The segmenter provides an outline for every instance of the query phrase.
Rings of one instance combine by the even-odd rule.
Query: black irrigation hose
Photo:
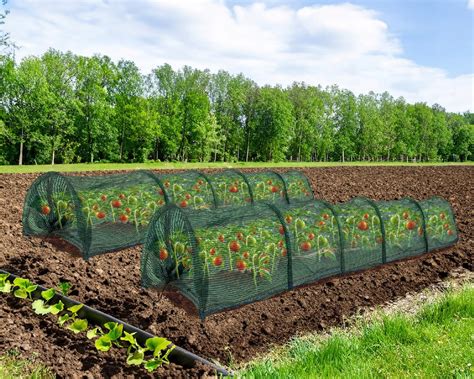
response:
[[[98,325],[102,325],[108,322],[113,322],[123,324],[123,330],[124,330],[130,333],[135,333],[136,340],[143,345],[147,339],[155,336],[149,333],[112,316],[83,304],[83,307],[78,311],[78,316],[87,319],[93,323]],[[198,362],[211,367],[219,374],[226,376],[230,376],[234,375],[230,371],[190,352],[178,346],[171,344],[174,348],[169,355],[169,360],[186,368],[191,368]],[[62,301],[66,307],[82,304],[80,302],[63,295],[56,292],[53,301]],[[38,284],[37,290],[32,293],[32,298],[41,298],[41,292],[48,289]],[[17,276],[0,268],[0,274],[7,274],[10,276],[7,278],[13,281]]]

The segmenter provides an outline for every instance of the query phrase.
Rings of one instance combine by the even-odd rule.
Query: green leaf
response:
[[[160,359],[153,358],[155,359],[148,360],[144,365],[145,369],[149,372],[152,372],[162,365],[163,361]]]
[[[50,312],[50,308],[49,306],[45,306],[45,302],[43,300],[39,299],[34,301],[33,300],[32,307],[36,314],[42,315],[49,314]]]
[[[41,292],[41,296],[47,301],[48,301],[53,298],[55,294],[55,290],[52,288],[49,289]]]
[[[110,339],[108,335],[104,335],[100,337],[95,341],[95,346],[97,350],[106,352],[107,351],[109,350],[112,345],[112,341]]]
[[[109,330],[112,330],[117,327],[118,323],[114,322],[108,322],[104,324],[104,327]]]
[[[27,291],[23,288],[20,288],[14,291],[14,296],[20,298],[25,299],[29,296],[28,295]]]
[[[64,309],[64,305],[60,299],[57,303],[50,306],[50,310],[52,314],[56,315]]]
[[[78,314],[76,313],[85,305],[83,304],[78,304],[73,306],[72,306],[68,308],[67,309],[74,314]]]
[[[7,273],[3,274],[0,274],[0,283],[6,281],[6,279],[11,275]]]
[[[58,324],[61,326],[66,322],[71,319],[70,315],[69,314],[65,314],[61,316],[58,319]]]
[[[73,331],[76,334],[84,331],[87,330],[88,325],[88,321],[85,319],[76,319],[72,324],[68,326],[68,329]]]
[[[62,294],[66,296],[68,295],[70,290],[72,286],[71,283],[67,282],[60,282],[58,286]]]
[[[88,339],[92,339],[98,337],[99,334],[102,334],[102,330],[98,327],[91,329],[87,332],[87,337]]]
[[[134,336],[137,333],[129,333],[125,331],[124,332],[124,337],[121,337],[120,340],[128,342],[129,344],[133,346],[137,344],[137,342]]]
[[[30,286],[26,287],[26,291],[29,293],[31,293],[35,291],[37,289],[38,285],[28,285]]]
[[[171,342],[165,338],[159,337],[154,337],[146,340],[146,346],[148,350],[152,351],[155,357],[160,355],[162,350],[168,349],[167,348],[167,346],[172,343]]]
[[[13,284],[21,289],[25,290],[28,293],[30,293],[36,290],[37,286],[38,285],[34,285],[30,280],[22,278],[17,278],[19,277],[15,278]]]
[[[144,359],[144,351],[141,349],[140,349],[128,355],[127,360],[127,364],[132,365],[140,365],[143,363]]]
[[[3,282],[0,282],[0,292],[6,293],[10,293],[12,288],[12,283],[8,280],[7,280]]]
[[[112,341],[114,341],[118,339],[122,336],[123,326],[123,324],[117,324],[115,328],[111,329],[108,333],[109,336]]]

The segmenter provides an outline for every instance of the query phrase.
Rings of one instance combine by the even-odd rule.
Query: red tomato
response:
[[[238,240],[243,240],[244,238],[244,237],[243,233],[239,232],[238,232],[236,236]]]
[[[415,229],[416,225],[417,224],[413,221],[411,220],[406,223],[406,228],[407,230],[411,230]]]
[[[285,248],[283,249],[282,250],[282,254],[281,252],[282,257],[285,257],[287,254],[287,249]]]
[[[368,219],[369,218],[369,214],[367,213],[366,212],[363,216],[364,219]]]
[[[107,200],[107,196],[104,194],[102,195],[100,196],[102,197],[100,197],[102,201],[106,201]]]
[[[112,202],[112,206],[115,208],[120,208],[122,204],[120,200],[113,200]]]
[[[243,258],[246,259],[250,258],[249,257],[249,253],[250,252],[246,251],[243,253]]]
[[[445,213],[441,212],[443,213],[440,213],[440,216],[439,216],[441,220],[444,220],[446,216],[445,217]]]
[[[360,221],[357,226],[359,230],[363,230],[362,231],[368,230],[369,226],[367,222],[365,221]]]
[[[215,248],[211,248],[209,251],[209,253],[211,256],[215,255],[216,251]]]
[[[268,185],[272,185],[272,180],[268,180],[267,183]]]
[[[184,200],[180,202],[180,207],[185,208],[186,208],[188,204],[186,200]]]
[[[450,237],[451,236],[455,233],[450,229],[447,231],[447,233]]]
[[[246,267],[246,263],[245,262],[241,260],[237,260],[236,264],[236,268],[240,271],[244,271]]]
[[[225,239],[223,235],[221,233],[218,237],[218,240],[223,243],[225,242]]]
[[[291,223],[292,221],[292,216],[288,215],[285,217],[285,219],[287,223]]]
[[[238,187],[234,185],[230,187],[229,186],[229,191],[232,193],[237,193],[238,191]]]
[[[450,226],[449,223],[445,223],[443,227],[447,230],[447,228],[448,230]]]
[[[322,218],[326,220],[330,218],[329,214],[325,213],[322,215]]]
[[[309,232],[308,237],[309,240],[313,240],[315,238],[315,234],[314,233],[310,233]]]
[[[279,228],[279,232],[282,236],[283,235],[285,234],[285,230],[283,226],[280,226]]]
[[[41,208],[41,212],[43,215],[47,215],[49,214],[51,210],[49,206],[47,205],[43,205]]]
[[[119,193],[119,198],[123,200],[124,199],[126,198],[125,194],[121,193],[120,195]]]
[[[402,215],[403,219],[408,219],[409,218],[409,214],[406,210]]]
[[[272,186],[271,188],[271,192],[273,193],[277,193],[279,190],[280,189],[276,186]]]
[[[308,241],[302,242],[300,246],[303,251],[307,251],[311,250],[311,243]]]
[[[278,245],[278,247],[282,248],[284,245],[284,241],[283,240],[279,240]]]
[[[107,215],[103,212],[101,211],[96,213],[96,217],[99,219],[104,219],[106,216]]]
[[[319,221],[318,225],[319,227],[323,227],[325,224],[325,222],[323,221]]]
[[[213,259],[213,263],[215,266],[219,266],[221,265],[223,261],[221,256],[218,256]]]
[[[163,196],[164,194],[164,193],[163,189],[159,188],[158,191],[159,195]]]
[[[131,213],[131,210],[128,206],[126,209],[125,207],[125,212],[129,214]]]
[[[165,248],[161,248],[159,254],[159,255],[160,260],[165,260],[167,259],[169,255],[167,250]]]
[[[124,223],[126,223],[128,220],[128,216],[125,214],[121,214],[119,217],[120,221]]]
[[[232,241],[229,245],[230,250],[234,252],[238,252],[239,251],[241,247],[239,243],[236,241]]]
[[[185,195],[185,197],[187,200],[191,199],[192,196],[188,193]]]

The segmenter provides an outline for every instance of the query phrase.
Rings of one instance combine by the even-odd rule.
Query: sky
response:
[[[474,0],[350,0],[346,1],[308,0],[283,1],[279,0],[139,0],[132,1],[93,0],[9,0],[6,7],[10,11],[4,27],[18,47],[15,58],[42,54],[49,48],[90,56],[96,53],[107,55],[115,60],[126,59],[134,61],[145,74],[155,67],[167,62],[177,69],[185,65],[217,72],[220,68],[235,74],[242,73],[260,84],[279,84],[286,86],[296,81],[325,86],[334,84],[358,94],[362,93],[387,91],[396,97],[402,96],[410,102],[438,103],[451,112],[474,111]]]

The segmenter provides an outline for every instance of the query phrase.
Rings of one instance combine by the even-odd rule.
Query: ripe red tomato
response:
[[[49,214],[51,210],[49,206],[47,205],[43,205],[41,208],[41,212],[43,215],[47,215]]]
[[[101,211],[96,213],[96,217],[99,219],[104,219],[106,216],[107,215],[103,212]]]
[[[185,208],[186,208],[188,204],[186,200],[184,200],[180,202],[180,207]]]
[[[408,219],[409,218],[409,214],[406,210],[402,215],[403,219]]]
[[[223,261],[221,256],[218,256],[214,258],[213,261],[214,266],[219,266],[221,265]]]
[[[323,227],[325,224],[325,222],[323,221],[319,221],[318,225],[319,227]]]
[[[237,260],[236,264],[236,268],[240,271],[244,271],[246,267],[246,263],[245,262],[241,260]]]
[[[450,237],[451,236],[455,233],[450,229],[447,231],[447,233]]]
[[[368,219],[369,218],[369,214],[367,213],[366,212],[363,216],[364,219]]]
[[[120,221],[124,223],[126,223],[128,220],[128,216],[125,214],[121,214],[119,217]]]
[[[159,256],[160,260],[165,260],[167,259],[169,255],[167,250],[165,248],[161,248],[159,252]]]
[[[359,230],[363,231],[368,230],[369,226],[367,222],[365,221],[360,221],[357,226]]]
[[[249,257],[249,253],[250,252],[246,251],[243,253],[243,258],[246,259],[250,258]]]
[[[314,233],[310,233],[309,232],[308,237],[309,240],[313,240],[315,238],[315,234]]]
[[[285,234],[285,230],[283,226],[280,226],[279,228],[279,232],[282,236],[283,235]]]
[[[238,191],[238,187],[234,185],[230,187],[229,186],[229,191],[232,193],[237,193]]]
[[[286,257],[287,253],[287,249],[285,248],[283,249],[282,250],[282,254],[281,252],[282,257]]]
[[[244,237],[243,233],[239,232],[236,234],[237,239],[239,240],[243,240],[244,238]]]
[[[218,237],[218,240],[223,243],[225,242],[225,240],[224,235],[220,234]]]
[[[115,208],[120,208],[122,204],[120,200],[113,200],[112,202],[112,206]]]
[[[284,241],[283,240],[279,240],[278,245],[278,247],[282,248],[284,245]]]
[[[164,194],[164,193],[163,189],[159,188],[158,191],[159,195],[163,196]]]
[[[199,184],[197,185],[202,185],[204,183],[203,180],[199,179],[197,183]]]
[[[446,230],[449,229],[450,226],[449,223],[445,223],[443,226]]]
[[[302,242],[300,246],[303,251],[307,251],[311,250],[311,243],[308,241]]]
[[[236,241],[231,241],[231,243],[229,245],[230,250],[234,252],[238,252],[239,251],[241,247],[239,243]]]
[[[106,201],[107,200],[107,196],[104,194],[102,195],[100,196],[102,197],[100,197],[102,201]]]
[[[188,193],[185,195],[185,197],[187,200],[191,199],[192,196]]]
[[[131,208],[127,207],[126,209],[125,207],[125,212],[129,214],[131,213]]]
[[[416,225],[417,224],[413,221],[411,220],[406,223],[406,228],[407,230],[411,230],[415,229]]]
[[[215,248],[211,248],[209,251],[209,253],[211,256],[215,255],[216,251]]]
[[[271,188],[271,192],[273,193],[277,193],[279,190],[280,189],[276,186],[272,186]]]
[[[330,218],[329,214],[325,213],[322,215],[322,218],[326,220]]]
[[[285,219],[287,223],[291,223],[292,221],[292,216],[288,215],[285,217]]]
[[[123,200],[124,199],[126,198],[126,195],[122,193],[120,195],[119,193],[119,198]]]

